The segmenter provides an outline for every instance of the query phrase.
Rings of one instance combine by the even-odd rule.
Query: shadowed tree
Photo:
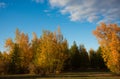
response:
[[[80,45],[79,47],[80,59],[80,64],[81,68],[88,68],[89,64],[89,59],[88,54],[84,46],[85,45]]]
[[[80,54],[78,49],[78,45],[77,47],[75,40],[73,43],[73,44],[70,49],[71,59],[71,68],[76,69],[80,68]]]
[[[0,75],[3,74],[4,70],[4,69],[3,56],[1,50],[0,53]]]
[[[96,57],[97,61],[96,59],[97,65],[97,67],[101,69],[107,69],[106,65],[103,58],[102,57],[102,52],[101,47],[99,47],[96,52]]]
[[[2,61],[2,69],[5,70],[1,73],[4,74],[8,74],[9,73],[9,69],[10,59],[10,54],[8,54],[8,53],[4,51],[2,54],[2,59],[1,57]]]
[[[15,74],[19,73],[20,67],[20,62],[21,64],[20,59],[20,54],[19,56],[20,52],[19,54],[19,48],[17,44],[14,44],[14,48],[12,52],[11,53],[11,57],[9,65],[9,73],[14,74]]]
[[[89,53],[90,64],[92,68],[97,68],[97,57],[96,53],[92,48],[91,50],[90,48]]]

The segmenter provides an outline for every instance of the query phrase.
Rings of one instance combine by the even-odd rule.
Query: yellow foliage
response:
[[[101,23],[101,25],[96,28],[97,29],[93,31],[93,34],[97,37],[98,41],[102,48],[102,53],[105,63],[106,61],[107,66],[111,71],[116,73],[120,73],[120,27],[115,24],[111,24],[107,25],[105,23]]]
[[[66,54],[65,54],[67,47],[68,49],[67,45],[67,41],[65,39],[64,41],[60,31],[60,29],[59,27],[57,34],[56,32],[44,31],[43,32],[43,33],[40,39],[40,43],[39,50],[41,51],[37,52],[37,65],[38,65],[43,69],[45,69],[43,70],[47,72],[51,72],[60,71],[62,69],[63,65],[64,62],[66,58]]]

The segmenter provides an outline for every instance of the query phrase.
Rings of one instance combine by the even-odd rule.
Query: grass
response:
[[[74,77],[76,78],[72,77],[74,78],[68,77],[66,78],[35,78],[38,79],[120,79],[120,77]]]
[[[67,73],[62,73],[57,75],[53,74],[47,75],[49,76],[42,77],[39,75],[28,75],[30,74],[22,75],[10,75],[0,76],[0,79],[120,79],[120,76],[118,75],[113,74],[110,72],[65,72]]]

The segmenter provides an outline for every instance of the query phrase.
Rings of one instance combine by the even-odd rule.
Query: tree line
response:
[[[42,34],[39,38],[37,37],[36,33],[33,32],[33,37],[31,41],[28,36],[28,35],[23,32],[20,32],[18,28],[17,30],[16,28],[15,37],[14,39],[8,38],[5,43],[5,47],[8,49],[4,52],[0,52],[0,74],[38,74],[45,75],[51,73],[59,73],[63,71],[74,71],[78,70],[81,71],[87,69],[109,69],[113,72],[118,73],[120,72],[120,58],[119,60],[120,54],[119,48],[120,42],[120,27],[117,27],[119,26],[113,24],[109,25],[107,25],[103,23],[94,30],[93,33],[98,39],[100,44],[100,47],[96,51],[92,49],[90,49],[87,53],[85,46],[81,44],[78,47],[75,41],[73,43],[71,47],[69,48],[67,40],[64,38],[60,30],[60,26],[55,32],[47,31],[49,30],[44,30]],[[105,35],[109,34],[108,35],[108,36]]]

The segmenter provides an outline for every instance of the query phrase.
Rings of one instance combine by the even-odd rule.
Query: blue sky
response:
[[[78,45],[80,44],[84,44],[88,51],[91,47],[92,48],[96,50],[98,47],[99,46],[95,37],[93,36],[92,31],[98,26],[100,22],[111,23],[115,23],[119,24],[120,22],[120,7],[119,5],[120,1],[118,0],[109,0],[101,0],[101,2],[99,5],[98,2],[100,0],[90,0],[92,1],[86,0],[0,0],[0,35],[0,50],[3,51],[5,50],[4,45],[6,39],[10,37],[14,39],[15,35],[14,33],[15,33],[16,28],[25,33],[28,33],[30,40],[32,37],[32,32],[36,32],[36,33],[39,38],[43,30],[47,30],[54,31],[56,30],[58,26],[60,26],[62,33],[68,41],[70,47],[75,40]]]

